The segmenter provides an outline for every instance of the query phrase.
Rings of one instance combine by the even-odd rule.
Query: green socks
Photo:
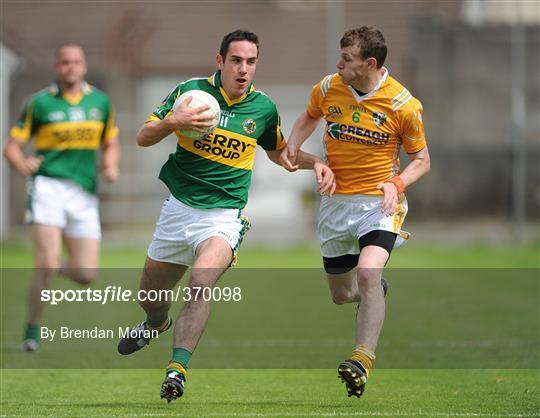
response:
[[[33,339],[31,340],[39,341],[40,339],[40,326],[37,324],[27,324],[25,333],[24,340]]]
[[[174,347],[171,362],[175,362],[180,364],[186,369],[188,369],[188,364],[193,353],[186,349],[179,347]]]

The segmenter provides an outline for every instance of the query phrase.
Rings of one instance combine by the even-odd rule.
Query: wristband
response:
[[[398,176],[397,176],[387,180],[387,183],[392,183],[395,185],[398,192],[399,193],[403,193],[405,190],[405,185],[402,179]]]

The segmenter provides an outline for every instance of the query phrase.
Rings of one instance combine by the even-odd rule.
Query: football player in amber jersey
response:
[[[337,304],[358,303],[356,345],[350,358],[338,366],[338,373],[345,385],[349,396],[361,396],[375,359],[375,351],[385,314],[385,296],[387,286],[381,274],[393,248],[403,243],[409,235],[400,229],[407,212],[404,190],[430,170],[430,161],[423,128],[421,103],[383,67],[387,52],[386,42],[381,32],[373,27],[364,26],[356,29],[346,31],[340,42],[340,57],[337,65],[338,73],[326,76],[314,87],[306,111],[296,120],[287,145],[281,156],[282,164],[291,171],[296,170],[297,153],[305,140],[313,133],[321,118],[325,120],[324,149],[325,157],[336,178],[336,195],[322,197],[319,218],[319,231],[322,255],[333,301]],[[404,170],[400,171],[399,154],[402,146],[411,160]]]

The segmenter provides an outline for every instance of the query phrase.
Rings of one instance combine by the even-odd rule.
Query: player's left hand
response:
[[[387,216],[392,216],[395,212],[397,208],[398,202],[398,192],[396,186],[392,183],[384,182],[386,183],[381,183],[377,185],[377,189],[382,190],[384,194],[383,198],[382,207],[382,212]]]
[[[326,165],[319,162],[315,162],[313,169],[314,169],[318,186],[318,191],[320,195],[326,195],[331,196],[334,194],[336,187],[335,176],[332,170]]]
[[[101,174],[104,179],[109,183],[113,183],[117,180],[119,173],[118,167],[114,166],[106,167],[108,166],[103,166],[101,170]]]

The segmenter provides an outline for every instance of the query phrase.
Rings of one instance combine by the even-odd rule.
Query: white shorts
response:
[[[406,242],[410,234],[400,229],[408,210],[406,199],[399,203],[395,214],[387,217],[381,210],[382,196],[360,195],[335,195],[331,197],[323,196],[321,200],[318,225],[322,257],[336,257],[349,254],[360,254],[358,239],[369,232],[376,230],[383,230],[399,234],[393,247],[396,248]]]
[[[55,178],[37,175],[28,183],[28,207],[26,213],[26,219],[28,223],[49,225],[61,228],[66,236],[74,238],[82,238],[101,239],[101,231],[97,196],[86,191],[78,184],[67,179]]]
[[[233,265],[236,259],[236,254],[245,234],[250,227],[249,219],[238,209],[200,209],[191,207],[181,202],[171,195],[163,204],[153,237],[148,250],[148,257],[154,260],[176,264],[191,266],[195,259],[195,253],[199,244],[211,237],[216,236],[222,237],[230,246],[233,251]]]

